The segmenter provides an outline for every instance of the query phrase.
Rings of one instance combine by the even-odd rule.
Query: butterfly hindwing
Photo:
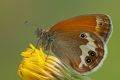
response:
[[[51,46],[53,52],[53,54],[54,52],[57,57],[58,57],[64,62],[68,64],[74,63],[74,65],[78,66],[80,62],[80,57],[79,57],[81,54],[81,50],[79,49],[79,45],[82,44],[82,41],[80,41],[78,36],[79,36],[77,32],[67,32],[63,33],[55,33],[55,38],[52,44],[52,48]],[[86,43],[88,42],[83,40],[84,43]]]
[[[51,49],[60,60],[66,64],[70,65],[73,68],[79,72],[83,73],[91,70],[98,65],[101,61],[104,55],[104,44],[102,40],[93,33],[89,32],[71,31],[67,31],[65,32],[56,32],[55,31],[54,40],[52,44]],[[90,51],[91,51],[95,52],[95,56],[94,57],[90,56]],[[86,58],[90,58],[92,62],[90,63],[86,63]],[[87,36],[84,38],[81,37],[81,33],[82,35],[83,33]]]

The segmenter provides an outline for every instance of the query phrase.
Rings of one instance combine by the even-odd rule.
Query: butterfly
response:
[[[94,71],[95,69],[99,68],[100,64],[102,64],[105,58],[106,54],[106,45],[112,32],[112,23],[110,19],[107,15],[103,14],[89,14],[87,15],[83,15],[75,17],[59,22],[53,26],[48,30],[37,29],[37,37],[39,38],[38,43],[46,51],[48,51],[55,54],[62,62],[68,65],[76,71],[82,74],[83,74]]]

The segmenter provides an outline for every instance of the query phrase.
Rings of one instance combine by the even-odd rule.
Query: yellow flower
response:
[[[48,55],[48,57],[42,50],[42,48],[38,49],[36,48],[31,44],[30,43],[30,48],[27,48],[26,51],[22,52],[23,59],[19,67],[18,72],[19,75],[22,80],[58,80],[58,78],[63,77],[63,71],[64,71],[62,67],[61,66],[60,67],[61,63],[56,57]]]

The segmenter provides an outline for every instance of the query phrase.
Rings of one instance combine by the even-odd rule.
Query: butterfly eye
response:
[[[85,63],[91,63],[92,61],[93,60],[89,57],[86,57],[85,61],[87,62]]]
[[[91,56],[95,56],[96,53],[93,51],[91,50],[87,53]]]
[[[81,33],[80,36],[82,38],[86,38],[86,34],[85,33]]]

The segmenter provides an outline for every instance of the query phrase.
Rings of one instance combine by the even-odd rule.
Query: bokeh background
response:
[[[50,28],[51,26],[60,21],[67,18],[84,14],[97,13],[103,13],[107,14],[112,17],[111,18],[113,23],[113,32],[112,36],[107,45],[108,47],[108,54],[107,58],[104,63],[104,64],[100,69],[93,73],[87,76],[91,77],[91,79],[96,80],[120,80],[120,52],[119,54],[120,46],[120,0],[0,0],[0,80],[19,80],[19,78],[17,74],[17,69],[20,62],[22,58],[21,58],[20,54],[29,44],[30,43],[34,43],[34,45],[36,41],[36,37],[34,33],[34,32],[38,26],[39,27],[46,29]]]

